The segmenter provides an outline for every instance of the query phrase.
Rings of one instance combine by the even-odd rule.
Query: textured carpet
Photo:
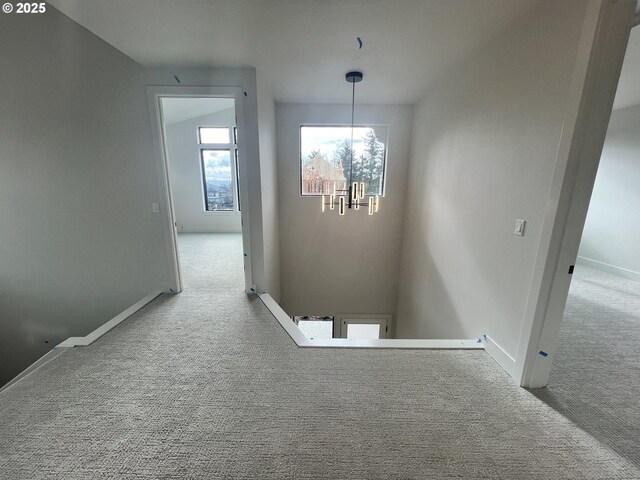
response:
[[[240,236],[189,235],[180,238],[186,292],[160,298],[89,347],[69,350],[0,395],[0,479],[54,478],[59,479],[121,478],[330,479],[638,479],[640,471],[630,462],[526,390],[519,388],[483,351],[433,351],[298,349],[258,299],[243,294]]]
[[[553,365],[548,388],[534,391],[536,395],[600,441],[640,467],[640,283],[579,264],[575,270],[558,344],[558,354]]]

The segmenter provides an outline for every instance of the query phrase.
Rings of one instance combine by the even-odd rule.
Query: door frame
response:
[[[242,206],[241,216],[245,288],[246,293],[255,293],[251,260],[251,249],[249,204],[248,167],[247,149],[246,142],[248,137],[244,113],[244,93],[241,87],[203,87],[181,86],[148,86],[147,95],[152,124],[152,138],[155,156],[160,160],[161,166],[158,170],[158,180],[163,198],[160,206],[163,220],[163,230],[165,237],[165,242],[170,268],[170,284],[167,291],[171,293],[180,293],[183,289],[183,285],[177,238],[177,226],[174,205],[169,178],[168,157],[165,126],[162,111],[161,98],[171,97],[176,98],[233,98],[235,102],[235,110],[237,134],[238,166],[240,174],[238,195]]]
[[[568,115],[563,125],[540,240],[515,360],[514,378],[522,387],[537,388],[546,386],[557,347],[557,342],[571,280],[572,267],[575,263],[597,170],[631,28],[634,20],[636,1],[625,2],[588,1],[567,107]]]

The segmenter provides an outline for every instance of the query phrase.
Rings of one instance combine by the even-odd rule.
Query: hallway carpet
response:
[[[640,468],[640,283],[579,264],[575,270],[559,338],[557,356],[552,367],[548,388],[534,391],[536,395],[584,430]]]
[[[298,349],[258,299],[243,294],[240,237],[235,235],[187,235],[179,237],[186,289],[179,295],[164,295],[89,347],[71,349],[0,394],[0,479],[189,478],[216,479],[578,479],[639,479],[640,471],[631,462],[524,389],[519,388],[484,351]]]

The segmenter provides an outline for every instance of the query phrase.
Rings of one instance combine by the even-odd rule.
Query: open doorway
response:
[[[557,349],[546,389],[534,392],[537,396],[571,419],[574,423],[640,467],[640,404],[637,398],[640,387],[640,270],[640,26],[631,30],[621,75],[584,227],[557,345]]]
[[[169,255],[173,258],[175,287],[170,290],[176,292],[211,281],[215,276],[215,281],[252,291],[251,266],[249,260],[249,223],[243,212],[242,205],[247,205],[244,155],[241,92],[237,89],[154,87],[150,90],[150,98],[156,129],[157,140],[163,163],[163,182],[166,189],[166,231]]]

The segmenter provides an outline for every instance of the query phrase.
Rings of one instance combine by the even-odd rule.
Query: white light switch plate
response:
[[[518,219],[517,218],[514,231],[514,235],[519,236],[524,236],[525,227],[526,223],[526,220]]]
[[[155,213],[159,213],[159,204],[157,203],[152,203],[152,211]]]

